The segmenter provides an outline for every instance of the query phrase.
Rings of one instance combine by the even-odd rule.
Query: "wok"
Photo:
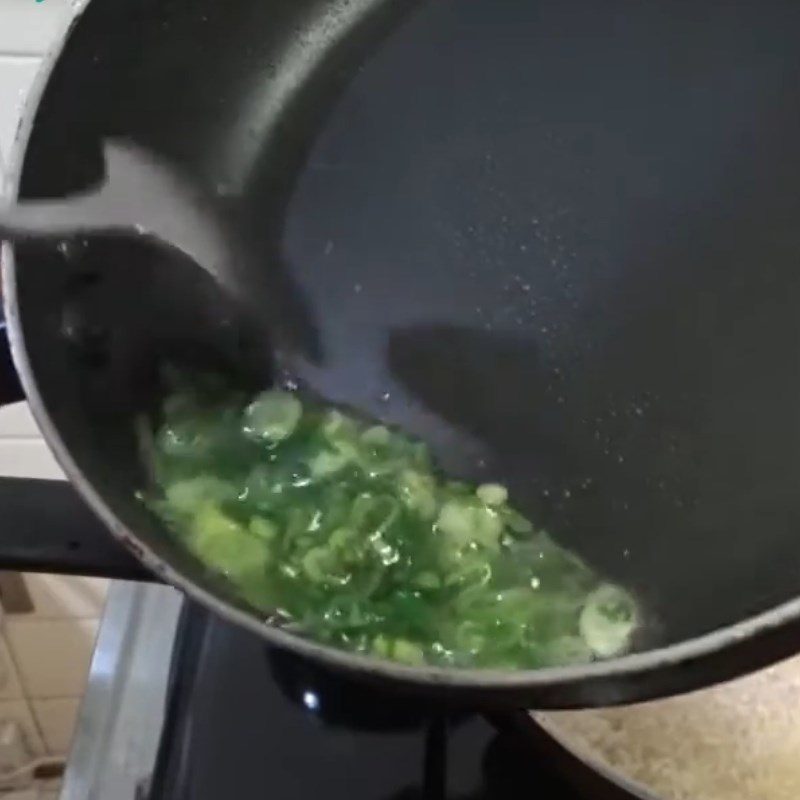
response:
[[[17,138],[8,184],[19,199],[56,198],[86,191],[102,177],[104,140],[128,139],[169,160],[211,195],[247,252],[245,276],[269,334],[264,347],[238,334],[212,286],[175,279],[163,252],[130,242],[99,238],[3,247],[4,303],[14,361],[37,421],[69,478],[108,529],[150,572],[271,643],[364,679],[481,703],[557,707],[620,703],[692,689],[754,668],[795,651],[800,640],[800,87],[800,5],[790,0],[685,3],[672,0],[95,0],[81,9],[62,46],[47,59]],[[469,671],[405,667],[329,649],[263,622],[169,538],[133,494],[143,481],[133,419],[157,400],[152,363],[176,356],[252,365],[247,381],[285,373],[317,393],[399,426],[429,442],[448,472],[507,483],[515,503],[558,539],[639,597],[647,617],[636,652],[607,662],[529,672]],[[23,550],[36,542],[4,529],[0,553]],[[100,551],[81,551],[86,569],[103,570]]]

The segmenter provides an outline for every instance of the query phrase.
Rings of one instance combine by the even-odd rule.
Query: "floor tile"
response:
[[[82,695],[87,678],[99,620],[85,619],[53,620],[38,620],[21,617],[9,617],[6,621],[6,635],[17,670],[24,690],[30,698],[69,697]]]
[[[27,619],[97,618],[102,615],[109,583],[107,579],[82,576],[25,573],[24,582],[34,606],[33,612],[23,614],[18,618]],[[7,612],[9,619],[17,616]]]
[[[80,705],[80,697],[73,698],[60,698],[36,700],[32,701],[33,713],[43,737],[45,746],[50,755],[68,755],[78,713]]]
[[[43,755],[46,750],[28,703],[23,700],[13,700],[11,701],[0,701],[0,720],[12,720],[18,723],[23,733],[28,748],[33,756]]]

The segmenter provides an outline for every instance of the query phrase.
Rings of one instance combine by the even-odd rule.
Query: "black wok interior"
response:
[[[681,2],[668,0],[92,0],[51,76],[27,151],[20,194],[55,197],[84,188],[98,178],[103,137],[126,136],[174,160],[218,198],[253,255],[252,289],[261,293],[275,353],[270,356],[313,389],[405,427],[430,441],[449,470],[507,482],[517,502],[558,538],[640,593],[652,616],[652,642],[670,643],[724,626],[796,596],[800,587],[800,53],[800,5],[792,0]],[[29,246],[18,250],[19,303],[28,353],[47,409],[80,466],[120,516],[170,559],[177,560],[131,496],[139,475],[131,417],[152,401],[148,356],[170,344],[173,330],[211,331],[224,316],[209,287],[195,287],[199,301],[173,313],[175,292],[152,251],[100,240],[52,250]]]

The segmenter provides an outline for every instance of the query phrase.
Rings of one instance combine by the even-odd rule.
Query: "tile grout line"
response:
[[[35,712],[33,705],[33,698],[29,697],[23,687],[23,695],[28,708],[28,710],[41,742],[44,750],[49,755],[51,755],[50,750],[45,738],[44,729],[40,721],[38,716]]]

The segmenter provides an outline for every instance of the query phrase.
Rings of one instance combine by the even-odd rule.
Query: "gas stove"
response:
[[[223,621],[164,587],[120,583],[112,589],[64,786],[63,800],[102,796],[103,800],[208,800],[267,795],[275,800],[297,800],[318,797],[376,800],[517,798],[546,797],[550,800],[620,800],[631,796],[611,779],[586,767],[553,744],[527,713],[447,707],[428,700],[379,690],[266,646],[262,640]]]

